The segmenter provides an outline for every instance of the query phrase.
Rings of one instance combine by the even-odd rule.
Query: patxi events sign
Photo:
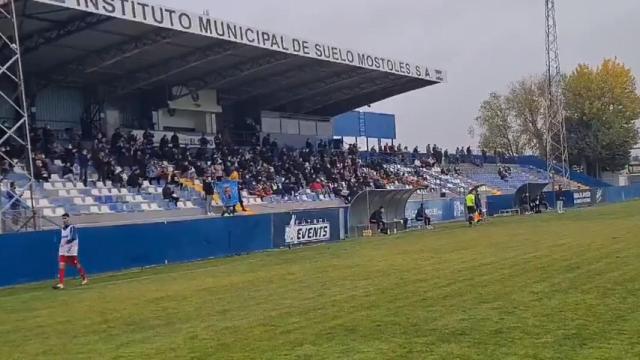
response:
[[[312,222],[302,221],[296,222],[296,214],[292,214],[290,222],[285,231],[285,244],[294,244],[310,242],[326,241],[330,240],[330,223],[323,220],[315,220]]]
[[[209,16],[171,8],[149,2],[133,0],[36,0],[36,1],[110,16],[160,27],[197,34],[287,53],[297,55],[356,66],[369,69],[383,71],[438,82],[446,82],[446,74],[443,70],[429,67],[418,63],[387,58],[349,49],[259,29],[254,27],[241,25]]]

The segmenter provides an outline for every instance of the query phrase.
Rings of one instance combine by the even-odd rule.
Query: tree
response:
[[[497,150],[507,155],[515,156],[533,152],[542,156],[546,155],[545,130],[545,105],[546,85],[544,79],[540,76],[535,76],[522,79],[510,85],[507,95],[503,95],[493,92],[481,105],[475,126],[468,132],[473,135],[479,134],[479,146],[488,150]]]
[[[636,88],[636,80],[631,70],[616,59],[605,59],[601,65],[596,68],[581,64],[567,77],[564,91],[567,135],[570,163],[583,165],[591,176],[599,176],[602,171],[620,171],[628,164],[631,151],[638,141],[638,133],[635,123],[640,117],[640,97]]]

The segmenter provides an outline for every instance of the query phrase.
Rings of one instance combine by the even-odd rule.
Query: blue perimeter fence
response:
[[[568,208],[577,207],[585,207],[592,206],[604,203],[617,203],[640,199],[640,184],[616,187],[612,186],[586,189],[570,190],[564,191],[564,207]],[[514,194],[487,196],[487,213],[491,216],[499,214],[501,210],[513,209],[517,203]],[[550,207],[556,207],[556,196],[555,192],[545,192],[544,196]]]
[[[79,241],[80,259],[89,274],[105,273],[175,263],[181,263],[269,250],[289,245],[284,238],[288,228],[293,228],[291,233],[304,235],[304,242],[344,240],[346,221],[344,208],[330,208],[328,209],[272,214],[151,223],[79,228]],[[50,230],[0,235],[0,287],[45,280],[54,279],[57,273],[57,259],[60,231]],[[293,214],[295,219],[292,227]]]
[[[336,241],[344,239],[349,220],[347,208],[332,208],[263,215],[135,224],[113,226],[83,227],[79,229],[81,259],[90,274],[105,273],[175,263],[180,263],[256,252],[285,247],[292,243],[303,242]],[[54,279],[57,273],[57,254],[60,234],[57,230],[0,235],[0,287],[45,280]],[[640,199],[640,184],[631,186],[584,189],[565,192],[565,207],[581,207],[607,203],[616,203]],[[463,220],[465,216],[464,199],[439,199],[435,200],[411,200],[406,204],[406,218],[412,219],[421,203],[425,205],[426,212],[436,222]],[[487,196],[486,206],[488,215],[498,214],[501,210],[514,208],[514,195]],[[548,192],[545,197],[551,207],[555,207],[555,193]]]

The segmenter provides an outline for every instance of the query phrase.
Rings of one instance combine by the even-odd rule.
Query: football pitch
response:
[[[442,359],[640,359],[640,202],[571,212],[562,216],[546,215],[498,219],[471,229],[461,224],[445,225],[432,232],[418,232],[301,248],[93,278],[90,287],[80,288],[75,280],[69,280],[65,291],[50,291],[50,283],[0,290],[0,359]]]

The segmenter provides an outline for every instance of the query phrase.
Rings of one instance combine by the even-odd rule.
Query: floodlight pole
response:
[[[546,36],[546,77],[547,83],[546,140],[546,150],[547,172],[551,179],[554,191],[556,187],[556,173],[560,179],[561,182],[568,183],[570,175],[568,156],[567,139],[563,103],[564,101],[562,92],[563,84],[559,56],[559,51],[556,16],[555,11],[555,0],[545,0]]]
[[[14,0],[0,0],[0,22],[8,22],[10,26],[3,27],[0,31],[0,79],[8,86],[0,86],[0,106],[15,112],[13,119],[0,119],[0,129],[3,134],[0,138],[0,157],[12,165],[16,174],[21,173],[24,177],[24,181],[17,181],[14,197],[0,208],[0,218],[7,224],[6,214],[15,219],[15,210],[11,210],[12,206],[16,202],[20,203],[20,208],[26,208],[30,210],[28,218],[19,220],[21,225],[15,224],[15,230],[19,231],[25,228],[32,222],[34,230],[36,229],[36,214],[33,197],[33,186],[34,182],[32,152],[29,133],[29,122],[24,80],[22,67],[21,50],[19,38],[19,33]],[[21,158],[12,159],[9,152],[5,151],[12,146],[21,146],[25,148]],[[26,199],[21,196],[29,189],[30,196]]]

